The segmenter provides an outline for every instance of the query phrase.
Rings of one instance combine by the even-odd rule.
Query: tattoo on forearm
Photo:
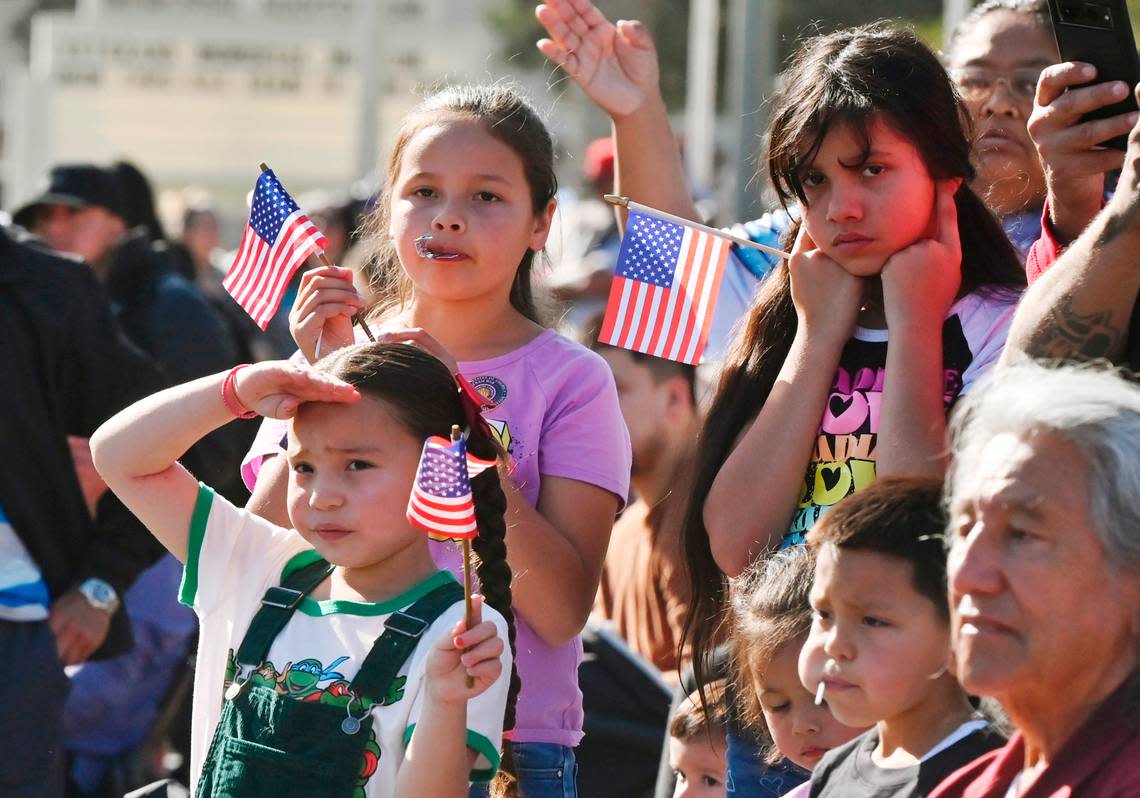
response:
[[[1105,310],[1088,313],[1078,313],[1073,308],[1073,297],[1067,294],[1058,304],[1050,310],[1049,317],[1040,324],[1029,342],[1028,354],[1039,358],[1090,360],[1100,358],[1110,358],[1119,351],[1123,341],[1123,330],[1112,324],[1112,311]]]

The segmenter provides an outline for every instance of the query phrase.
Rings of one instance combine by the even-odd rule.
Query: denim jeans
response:
[[[519,791],[523,798],[578,798],[577,783],[577,762],[572,748],[551,743],[514,743],[513,749],[517,772]],[[470,788],[469,798],[487,798],[487,784],[476,784]]]
[[[791,765],[766,765],[755,743],[748,738],[730,732],[728,736],[726,794],[727,798],[778,798],[808,779],[806,774]]]

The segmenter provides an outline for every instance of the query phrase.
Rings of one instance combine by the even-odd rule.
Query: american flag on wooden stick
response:
[[[631,209],[618,258],[618,263],[598,342],[689,364],[697,364],[704,350],[730,244],[725,238]]]
[[[410,523],[424,530],[434,539],[459,538],[473,539],[477,534],[477,530],[470,478],[495,465],[495,461],[480,459],[468,453],[463,438],[453,442],[441,436],[433,436],[425,441],[419,465],[407,508],[407,517]]]
[[[249,221],[233,264],[223,281],[223,286],[264,331],[279,307],[291,277],[309,255],[327,248],[328,241],[318,228],[308,219],[289,195],[271,170],[265,169],[259,177],[255,186]]]

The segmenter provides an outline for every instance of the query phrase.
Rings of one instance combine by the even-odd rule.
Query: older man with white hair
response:
[[[950,509],[948,573],[957,675],[968,692],[997,698],[1018,730],[1008,744],[951,776],[929,798],[1061,798],[1123,798],[1140,795],[1140,387],[1110,371],[1071,367],[1051,369],[1027,361],[1004,370],[989,387],[965,399],[951,425],[954,459],[947,486]]]

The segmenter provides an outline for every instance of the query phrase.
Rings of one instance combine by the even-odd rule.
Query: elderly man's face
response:
[[[1013,701],[1059,698],[1071,687],[1078,695],[1089,678],[1100,678],[1107,664],[1134,661],[1140,593],[1135,576],[1111,568],[1089,517],[1085,469],[1077,447],[1054,435],[1039,435],[1029,439],[1000,434],[985,446],[974,469],[956,488],[951,507],[951,547],[948,572],[958,675],[967,691]]]

